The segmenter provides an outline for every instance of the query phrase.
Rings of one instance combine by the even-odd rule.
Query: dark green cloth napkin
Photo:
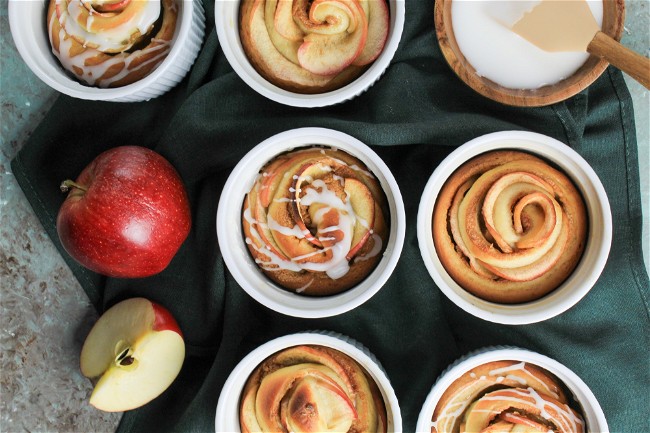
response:
[[[100,312],[122,299],[141,295],[167,306],[177,318],[186,337],[187,355],[183,370],[169,390],[145,407],[124,414],[119,432],[213,432],[216,403],[222,386],[232,369],[250,350],[275,337],[306,330],[331,330],[361,341],[380,360],[393,384],[401,407],[404,431],[413,432],[420,409],[437,376],[456,359],[477,348],[494,345],[513,345],[534,350],[560,361],[580,376],[591,388],[604,410],[612,432],[647,432],[650,385],[648,279],[641,260],[641,215],[636,142],[631,100],[620,72],[610,68],[587,90],[564,103],[542,108],[514,108],[497,104],[473,92],[454,75],[442,57],[435,38],[432,1],[406,0],[406,26],[399,49],[384,76],[366,93],[340,105],[317,109],[298,109],[277,104],[255,93],[234,73],[220,49],[214,28],[213,3],[206,0],[207,34],[200,56],[187,79],[171,92],[150,102],[127,104],[93,102],[61,97],[12,164],[13,171],[45,228]],[[421,259],[416,236],[416,215],[423,188],[433,170],[455,147],[479,135],[500,130],[529,130],[549,135],[571,146],[591,164],[605,186],[611,205],[614,224],[613,242],[608,264],[595,287],[577,305],[555,319],[527,326],[496,325],[470,316],[450,302],[434,284]],[[408,221],[403,254],[390,280],[370,301],[350,312],[332,318],[309,320],[282,316],[258,304],[241,289],[224,266],[215,233],[215,219],[220,192],[232,168],[248,150],[266,138],[281,131],[306,126],[326,127],[346,132],[371,146],[392,170],[403,196]],[[168,268],[155,277],[129,280],[104,278],[79,267],[61,248],[55,229],[55,217],[64,197],[57,189],[61,180],[75,176],[101,151],[123,144],[147,146],[161,153],[178,169],[187,186],[192,205],[194,229]]]

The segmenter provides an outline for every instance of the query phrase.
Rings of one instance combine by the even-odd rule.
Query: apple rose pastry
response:
[[[321,93],[341,87],[355,79],[380,55],[387,40],[389,25],[389,12],[386,0],[242,0],[240,12],[240,38],[247,57],[258,72],[272,83],[286,90],[302,93]]]
[[[525,362],[505,361],[495,361],[477,367],[467,372],[451,384],[441,397],[435,409],[432,419],[431,433],[463,433],[467,432],[496,433],[581,433],[585,431],[585,423],[581,414],[572,408],[563,390],[563,385],[555,376],[543,369]]]
[[[519,303],[537,299],[559,286],[571,273],[580,259],[586,243],[587,222],[585,206],[581,195],[567,176],[537,157],[518,151],[495,151],[475,157],[456,170],[443,186],[434,206],[433,223],[433,235],[435,247],[442,264],[454,280],[466,290],[485,300],[503,303]]]
[[[171,48],[171,41],[175,30],[179,7],[176,0],[50,0],[47,16],[48,32],[53,52],[63,67],[81,82],[88,85],[103,88],[124,86],[137,81],[149,74],[165,59]]]
[[[243,228],[248,248],[258,265],[269,278],[284,288],[305,295],[320,296],[338,293],[354,286],[370,274],[380,260],[388,238],[387,201],[379,182],[360,160],[342,151],[315,147],[298,150],[280,155],[263,168],[243,203]]]
[[[386,432],[386,408],[380,391],[375,382],[355,360],[334,349],[322,346],[296,346],[284,350],[269,357],[256,368],[245,385],[240,402],[240,421],[242,433],[253,432],[348,432],[362,433]]]

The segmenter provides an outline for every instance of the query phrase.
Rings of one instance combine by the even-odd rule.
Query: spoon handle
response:
[[[601,31],[598,31],[587,47],[587,52],[607,60],[611,64],[629,75],[645,87],[650,89],[650,59],[647,58],[625,47]]]

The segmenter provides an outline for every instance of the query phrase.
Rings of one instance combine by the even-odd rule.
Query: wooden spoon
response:
[[[582,0],[543,0],[512,26],[514,32],[545,51],[584,51],[604,59],[614,66],[625,72],[650,90],[650,59],[643,56],[625,47],[601,31],[586,1]]]

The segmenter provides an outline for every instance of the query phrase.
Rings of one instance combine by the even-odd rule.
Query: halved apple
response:
[[[105,312],[94,325],[84,343],[80,358],[81,371],[86,377],[99,379],[90,398],[90,404],[100,410],[111,412],[120,412],[140,407],[162,394],[172,383],[180,371],[184,360],[185,350],[183,337],[176,321],[165,308],[144,298],[131,298],[117,304]]]

